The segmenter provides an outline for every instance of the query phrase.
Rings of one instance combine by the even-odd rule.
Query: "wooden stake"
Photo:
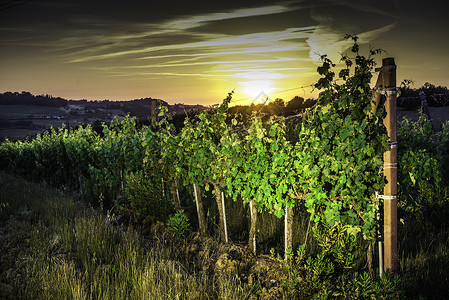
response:
[[[225,201],[224,194],[225,193],[221,192],[222,204],[223,211],[224,227],[225,238],[225,242],[228,243],[228,239],[227,224],[226,218],[225,205]]]
[[[422,91],[421,90],[419,94],[421,101],[421,114],[425,115],[430,122],[432,126],[432,129],[435,133],[435,128],[434,128],[432,119],[430,113],[429,109],[428,104],[425,93]]]
[[[173,200],[175,210],[178,211],[181,209],[180,201],[179,196],[177,189],[177,185],[175,181],[172,181],[171,185],[171,189]]]
[[[285,220],[284,229],[284,239],[285,237],[284,244],[284,255],[286,260],[287,258],[287,253],[289,249],[291,250],[293,246],[292,239],[292,235],[293,235],[292,231],[293,223],[293,209],[291,208],[287,208],[286,206],[285,211],[285,217],[284,222]]]
[[[221,190],[219,185],[214,182],[210,182],[214,187],[215,194],[217,206],[219,214],[219,226],[220,236],[221,242],[226,241],[225,230],[226,224],[223,213],[224,213],[223,203],[221,197]]]
[[[151,103],[151,112],[150,114],[151,118],[151,122],[154,124],[156,121],[156,112],[157,102],[156,100],[152,100]]]
[[[203,206],[201,196],[199,193],[199,191],[197,189],[196,184],[194,184],[194,193],[197,211],[198,220],[199,226],[199,231],[202,236],[205,236],[206,234],[207,229],[206,228],[206,223],[205,219]]]
[[[389,137],[390,149],[384,153],[384,174],[387,180],[387,183],[384,188],[384,193],[383,197],[384,201],[384,262],[385,270],[391,273],[398,273],[397,226],[397,142],[396,119],[396,66],[393,58],[385,58],[382,62],[382,68],[380,76],[383,76],[384,90],[386,93],[386,100],[385,107],[387,115],[384,120],[384,124],[387,129],[387,133]]]
[[[251,222],[249,236],[249,246],[253,252],[255,255],[256,253],[256,236],[257,216],[257,211],[256,204],[254,200],[251,200],[250,203],[250,208]]]

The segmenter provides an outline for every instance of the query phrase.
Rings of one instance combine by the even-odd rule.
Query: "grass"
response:
[[[431,227],[423,226],[416,230],[417,224],[409,224],[414,230],[407,232],[407,228],[404,228],[398,232],[404,236],[399,244],[400,265],[400,269],[406,288],[406,294],[409,299],[445,299],[449,293],[449,229],[446,227]]]
[[[37,186],[0,173],[0,197],[3,232],[2,253],[7,253],[2,257],[1,281],[12,287],[17,299],[243,299],[243,292],[235,278],[225,276],[217,278],[189,271],[179,259],[177,248],[157,242],[147,249],[143,247],[136,230],[113,224],[115,218],[104,216],[77,200],[41,186]],[[8,220],[7,215],[12,215]]]
[[[189,242],[173,243],[165,231],[152,228],[150,235],[142,235],[139,229],[119,222],[115,216],[105,215],[73,197],[41,185],[36,185],[0,172],[0,267],[0,298],[35,299],[268,299],[283,299],[308,298],[307,293],[286,287],[285,282],[301,287],[319,290],[329,285],[341,288],[343,298],[353,299],[366,286],[365,281],[381,295],[382,290],[391,286],[387,279],[373,282],[348,273],[334,279],[317,277],[307,269],[321,272],[314,263],[304,265],[299,269],[294,264],[287,268],[280,262],[264,254],[279,225],[271,216],[261,216],[260,235],[268,244],[259,248],[262,254],[256,257],[231,244],[224,245],[212,238],[201,238],[194,234],[188,237]],[[449,293],[449,229],[443,226],[439,228],[423,228],[410,223],[400,226],[400,272],[407,299],[444,299]],[[301,219],[298,211],[295,228],[299,231],[297,243],[302,243],[308,226],[307,219]],[[233,215],[245,215],[236,207],[227,207]],[[243,228],[243,224],[233,223],[230,228]],[[309,237],[309,243],[316,243]],[[282,250],[275,250],[282,255]],[[393,298],[383,295],[385,299]]]

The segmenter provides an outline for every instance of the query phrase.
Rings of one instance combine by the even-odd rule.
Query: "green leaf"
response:
[[[408,172],[411,182],[412,180],[413,185],[416,185],[416,180],[413,174],[414,173]]]
[[[346,227],[345,225],[345,231],[349,234],[353,236],[357,236],[361,231],[361,230],[360,226],[347,225]]]

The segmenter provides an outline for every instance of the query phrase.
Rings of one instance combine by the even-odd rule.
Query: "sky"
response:
[[[257,97],[261,92],[271,99],[281,98],[287,101],[295,96],[316,97],[318,92],[311,87],[319,77],[316,71],[320,55],[325,54],[338,64],[341,54],[347,53],[353,42],[344,39],[345,34],[357,34],[361,48],[361,54],[368,55],[369,48],[381,48],[387,52],[375,57],[380,65],[383,57],[394,57],[397,65],[397,80],[410,79],[414,81],[413,87],[418,88],[426,82],[445,86],[449,86],[449,1],[386,0],[246,1],[212,1],[84,0],[0,0],[0,92],[28,91],[35,95],[47,94],[68,99],[108,100],[129,100],[149,97],[162,99],[171,104],[178,103],[211,105],[219,102],[234,90],[232,105],[243,105],[261,100]]]

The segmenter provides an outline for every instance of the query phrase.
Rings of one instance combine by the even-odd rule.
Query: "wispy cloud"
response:
[[[166,28],[176,30],[183,30],[190,29],[201,26],[206,22],[217,21],[240,18],[248,17],[269,15],[282,13],[287,11],[290,9],[288,6],[278,5],[271,6],[267,6],[254,8],[250,8],[238,9],[231,12],[222,13],[214,13],[173,20],[163,24],[163,27]]]
[[[364,18],[358,15],[362,12],[363,16],[373,18],[388,17],[390,24],[371,29],[378,22],[371,22],[369,31],[365,26],[364,32],[356,32],[359,45],[368,44],[383,34],[392,30],[396,25],[397,18],[392,15],[391,11],[381,8],[382,5],[367,5],[356,1],[338,0],[331,1],[333,9],[328,6],[323,10],[318,11],[313,9],[310,12],[310,17],[318,24],[308,39],[307,43],[310,49],[309,54],[311,60],[315,62],[319,61],[321,55],[325,55],[333,61],[338,62],[343,54],[353,45],[353,41],[349,39],[345,39],[345,35],[356,29],[352,27],[355,24],[364,22],[357,22],[357,18]],[[339,7],[344,7],[345,14],[339,15],[333,11]],[[348,26],[348,18],[351,22]],[[347,17],[351,14],[351,18]]]
[[[256,59],[248,60],[241,60],[219,61],[208,61],[198,62],[192,61],[188,62],[180,61],[173,61],[169,63],[156,64],[138,65],[132,65],[112,67],[107,67],[105,68],[118,69],[140,69],[163,68],[183,67],[187,66],[192,67],[204,65],[231,65],[240,66],[245,65],[250,66],[257,65],[261,66],[272,63],[279,64],[287,62],[296,61],[296,58],[280,57],[275,57],[271,59],[264,59],[254,60]]]
[[[342,54],[346,51],[353,45],[353,41],[344,38],[347,33],[336,30],[328,23],[329,19],[323,24],[316,27],[316,28],[307,40],[307,42],[310,48],[309,54],[312,61],[317,62],[319,61],[321,55],[325,55],[333,61],[338,62]],[[367,31],[357,34],[358,38],[358,43],[362,45],[364,44],[368,44],[381,35],[393,29],[397,25],[393,23],[373,30]]]
[[[147,46],[131,50],[113,51],[112,46],[100,46],[95,49],[89,49],[88,52],[106,52],[93,55],[81,55],[81,53],[77,53],[75,58],[69,61],[75,63],[133,55],[147,55],[154,52],[172,50],[177,50],[184,51],[187,49],[203,49],[209,47],[227,47],[231,48],[239,46],[251,47],[243,49],[247,53],[251,52],[256,53],[264,52],[264,49],[270,49],[272,45],[276,45],[277,51],[281,51],[284,46],[285,51],[304,50],[303,46],[296,42],[288,41],[296,39],[306,39],[315,27],[307,27],[305,28],[289,28],[281,31],[263,32],[254,33],[234,36],[230,36],[225,34],[192,34],[192,37],[203,39],[198,42],[176,43],[176,39],[170,39],[166,44],[154,46]],[[149,59],[148,55],[144,57]]]

